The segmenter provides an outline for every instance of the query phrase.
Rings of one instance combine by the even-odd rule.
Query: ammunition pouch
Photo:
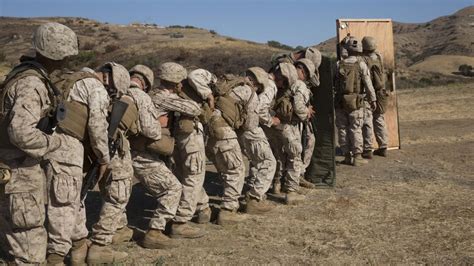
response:
[[[361,108],[364,106],[364,99],[363,95],[354,93],[350,93],[352,94],[347,94],[343,95],[343,99],[342,104],[343,109],[348,112],[352,112]]]
[[[204,125],[207,125],[210,121],[213,114],[213,112],[207,103],[204,103],[201,108],[201,115],[200,113],[199,118],[200,122]]]
[[[171,135],[169,130],[166,128],[162,128],[161,139],[156,141],[150,139],[143,136],[137,136],[130,139],[130,143],[132,150],[137,151],[145,152],[146,151],[157,154],[167,156],[171,156],[174,150],[175,140]]]
[[[386,112],[388,105],[388,98],[389,96],[385,89],[381,89],[381,90],[376,91],[377,103],[376,102],[377,108],[376,110],[381,114],[383,114]]]
[[[293,116],[293,105],[289,96],[284,96],[280,98],[276,104],[275,108],[276,116],[281,120],[284,122],[289,122],[292,120]]]
[[[238,104],[236,100],[229,96],[225,95],[226,96],[219,96],[217,99],[216,104],[216,108],[222,111],[222,117],[233,129],[237,129],[240,128],[243,124],[244,119],[241,116],[242,111],[239,104]]]
[[[11,178],[11,171],[10,167],[5,164],[0,162],[0,185],[2,185],[8,183]]]
[[[86,105],[76,101],[65,101],[60,105],[57,113],[58,115],[62,113],[65,115],[62,119],[57,119],[58,121],[57,127],[64,133],[78,139],[83,142],[86,136],[89,113],[88,107]]]
[[[192,133],[194,131],[195,127],[195,123],[194,118],[189,117],[181,116],[178,122],[178,125],[176,131],[177,134],[188,135]]]
[[[216,139],[216,140],[220,140],[225,139],[225,134],[226,134],[225,130],[226,129],[224,128],[229,126],[225,120],[221,117],[217,116],[213,116],[209,124],[209,132],[210,136]]]
[[[126,131],[128,136],[133,136],[138,134],[139,132],[137,123],[138,121],[138,110],[136,105],[132,98],[129,96],[125,95],[120,98],[120,101],[124,102],[129,105],[128,106],[128,107],[120,122],[120,124],[119,128],[125,131]]]

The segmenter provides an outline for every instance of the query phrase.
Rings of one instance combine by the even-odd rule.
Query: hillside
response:
[[[399,68],[405,68],[418,63],[434,55],[456,55],[470,57],[474,57],[474,5],[460,10],[452,15],[440,17],[425,23],[406,23],[394,22],[394,33],[396,56],[396,63]],[[317,45],[321,51],[335,53],[336,38],[332,38]],[[430,68],[425,70],[443,73],[438,69]],[[459,58],[446,57],[445,59],[449,60],[453,59],[458,60]],[[419,69],[423,71],[426,69]]]
[[[0,22],[0,63],[9,66],[16,64],[19,56],[29,51],[31,46],[31,34],[38,25],[47,21],[56,21],[71,27],[78,35],[80,46],[80,54],[73,60],[72,65],[77,68],[84,66],[94,67],[104,62],[113,60],[130,67],[137,63],[144,63],[155,69],[161,63],[168,61],[174,61],[182,64],[188,68],[204,67],[217,74],[227,73],[225,72],[242,73],[246,68],[257,65],[265,68],[269,68],[269,60],[273,54],[282,50],[270,47],[266,45],[219,35],[212,31],[196,28],[189,26],[183,27],[177,26],[165,28],[154,25],[142,25],[138,24],[126,25],[103,24],[93,20],[78,18],[8,18],[2,17]]]

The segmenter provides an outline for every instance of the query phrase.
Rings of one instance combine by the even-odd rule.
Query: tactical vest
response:
[[[282,121],[286,123],[288,123],[292,121],[294,108],[293,109],[292,97],[290,89],[288,89],[284,91],[279,90],[277,94],[275,103],[274,104],[274,109],[277,117]]]
[[[45,117],[52,116],[56,105],[56,99],[55,94],[50,86],[50,82],[45,70],[36,62],[32,61],[25,61],[13,69],[7,76],[4,81],[0,86],[0,148],[5,149],[11,149],[16,148],[10,141],[7,129],[10,122],[9,117],[12,106],[6,106],[6,102],[7,94],[15,83],[20,80],[30,76],[35,76],[42,80],[48,90],[48,96],[52,104],[53,105],[41,114],[40,121]]]
[[[134,136],[139,134],[138,121],[139,123],[138,110],[137,106],[135,103],[132,97],[131,97],[127,95],[123,95],[119,100],[128,104],[128,108],[123,116],[119,126],[119,128],[126,132],[127,137],[128,136]]]
[[[201,106],[201,113],[198,118],[201,123],[205,125],[209,123],[212,113],[206,101],[201,98],[195,90],[189,83],[186,79],[183,83],[182,91],[177,94],[182,98],[193,101],[197,103]],[[178,122],[177,130],[176,134],[190,134],[194,131],[195,125],[195,119],[190,117],[181,116]]]
[[[160,155],[166,156],[170,156],[173,154],[175,143],[175,139],[171,135],[171,131],[167,128],[161,128],[161,138],[156,141],[140,135],[130,138],[131,149],[135,151],[145,152],[146,151]]]
[[[51,79],[54,84],[61,92],[61,101],[58,106],[58,122],[57,126],[60,131],[81,141],[86,140],[87,130],[87,126],[89,115],[89,110],[86,104],[76,101],[68,100],[70,92],[77,81],[89,78],[98,79],[93,73],[78,71],[80,72],[60,72],[58,71],[51,74]]]
[[[336,106],[343,109],[348,112],[351,112],[361,108],[364,106],[364,101],[362,81],[360,73],[361,71],[359,57],[356,62],[352,63],[345,62],[344,59],[340,61],[338,70],[336,74],[336,86],[337,90],[336,101]]]
[[[348,63],[343,60],[339,63],[339,68],[337,74],[337,84],[339,92],[343,94],[350,94],[354,93],[358,94],[361,93],[361,85],[360,70],[359,61],[352,63]]]
[[[247,107],[249,103],[253,98],[255,93],[254,91],[248,101],[241,100],[241,101],[234,99],[230,94],[234,88],[244,85],[248,85],[244,78],[240,77],[227,76],[224,80],[217,83],[217,96],[215,105],[217,109],[218,109],[222,112],[222,116],[227,123],[234,129],[239,129],[245,122],[247,118]]]
[[[382,65],[382,61],[380,55],[377,54],[377,59],[373,59],[372,57],[368,56],[364,57],[369,70],[370,71],[371,79],[373,86],[376,92],[380,90],[385,88],[384,74],[384,70]]]

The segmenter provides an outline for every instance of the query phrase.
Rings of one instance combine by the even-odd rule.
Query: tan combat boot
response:
[[[376,152],[375,150],[373,154],[376,155],[384,157],[387,157],[387,148],[379,148],[381,149],[377,149]]]
[[[128,257],[128,253],[114,250],[109,246],[103,246],[93,243],[89,248],[87,256],[87,264],[90,265],[104,264],[121,263],[126,261]]]
[[[373,158],[373,154],[372,150],[364,150],[363,154],[362,152],[362,157],[366,159],[371,159]]]
[[[201,224],[209,223],[211,218],[211,212],[212,214],[210,207],[206,208],[197,212],[197,214],[196,223]]]
[[[234,211],[225,209],[221,209],[218,216],[217,223],[218,224],[222,226],[224,226],[233,225],[243,221],[246,220],[247,217],[241,214],[238,214],[236,210]]]
[[[71,255],[71,257],[70,262],[72,266],[83,266],[87,265],[86,263],[86,259],[90,242],[90,241],[86,239],[82,239],[82,240],[72,242]]]
[[[302,187],[310,189],[313,189],[317,187],[312,183],[308,181],[302,176],[303,177],[300,177],[299,185]]]
[[[145,235],[145,237],[141,240],[140,245],[145,248],[152,249],[170,249],[176,247],[177,247],[177,243],[172,239],[171,239],[167,236],[160,230],[154,229],[149,229],[149,230]]]
[[[60,266],[65,265],[64,262],[64,257],[58,254],[52,253],[47,255],[47,264],[45,265],[52,266]]]
[[[302,202],[306,199],[306,196],[294,191],[290,191],[292,192],[288,192],[285,197],[285,203],[288,205],[295,205]]]
[[[176,222],[172,224],[171,229],[170,237],[173,238],[190,238],[190,239],[203,237],[206,233],[202,229],[191,226],[189,223],[176,223]]]
[[[269,201],[263,200],[258,200],[253,198],[247,197],[246,213],[251,214],[263,214],[270,211],[275,207],[268,202]]]
[[[113,237],[112,242],[112,244],[117,244],[130,241],[133,235],[133,230],[126,226],[124,228],[118,229]]]
[[[361,154],[355,154],[354,157],[353,162],[353,166],[361,166],[368,163],[368,161],[362,158]]]

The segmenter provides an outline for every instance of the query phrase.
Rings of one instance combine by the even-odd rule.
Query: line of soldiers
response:
[[[312,92],[319,86],[319,67],[322,57],[317,49],[312,48],[273,57],[270,72],[258,67],[248,68],[244,76],[226,75],[218,78],[206,69],[195,69],[189,72],[181,65],[171,62],[161,64],[157,72],[158,87],[154,83],[154,72],[145,65],[137,65],[128,70],[120,64],[109,62],[94,70],[87,68],[74,72],[62,69],[69,57],[78,54],[77,36],[71,29],[59,23],[47,23],[38,27],[33,36],[34,57],[21,57],[21,63],[12,70],[0,88],[0,167],[2,171],[0,189],[0,245],[9,252],[15,264],[62,264],[69,253],[71,265],[118,263],[126,260],[129,254],[114,249],[111,244],[131,240],[133,232],[127,225],[126,207],[132,190],[133,177],[137,178],[157,203],[144,238],[139,241],[140,246],[151,249],[174,248],[180,243],[173,238],[199,238],[206,234],[197,224],[210,222],[211,214],[208,196],[203,187],[207,158],[212,161],[221,177],[224,187],[217,223],[225,227],[245,220],[246,216],[239,213],[241,194],[245,197],[244,213],[263,214],[275,207],[266,200],[267,191],[284,194],[286,204],[298,204],[306,199],[299,186],[312,186],[303,177],[315,145],[314,130],[309,122],[315,111],[310,102]],[[90,233],[86,227],[84,197],[98,183],[102,202],[99,218]],[[376,100],[370,79],[364,84],[368,87],[370,105]],[[243,153],[249,159],[249,175],[246,180]],[[353,148],[354,162],[359,160],[360,151]],[[348,146],[352,139],[340,147],[349,154]],[[357,77],[365,79],[366,69]],[[350,48],[347,63],[353,57]],[[171,229],[165,234],[167,224]]]

